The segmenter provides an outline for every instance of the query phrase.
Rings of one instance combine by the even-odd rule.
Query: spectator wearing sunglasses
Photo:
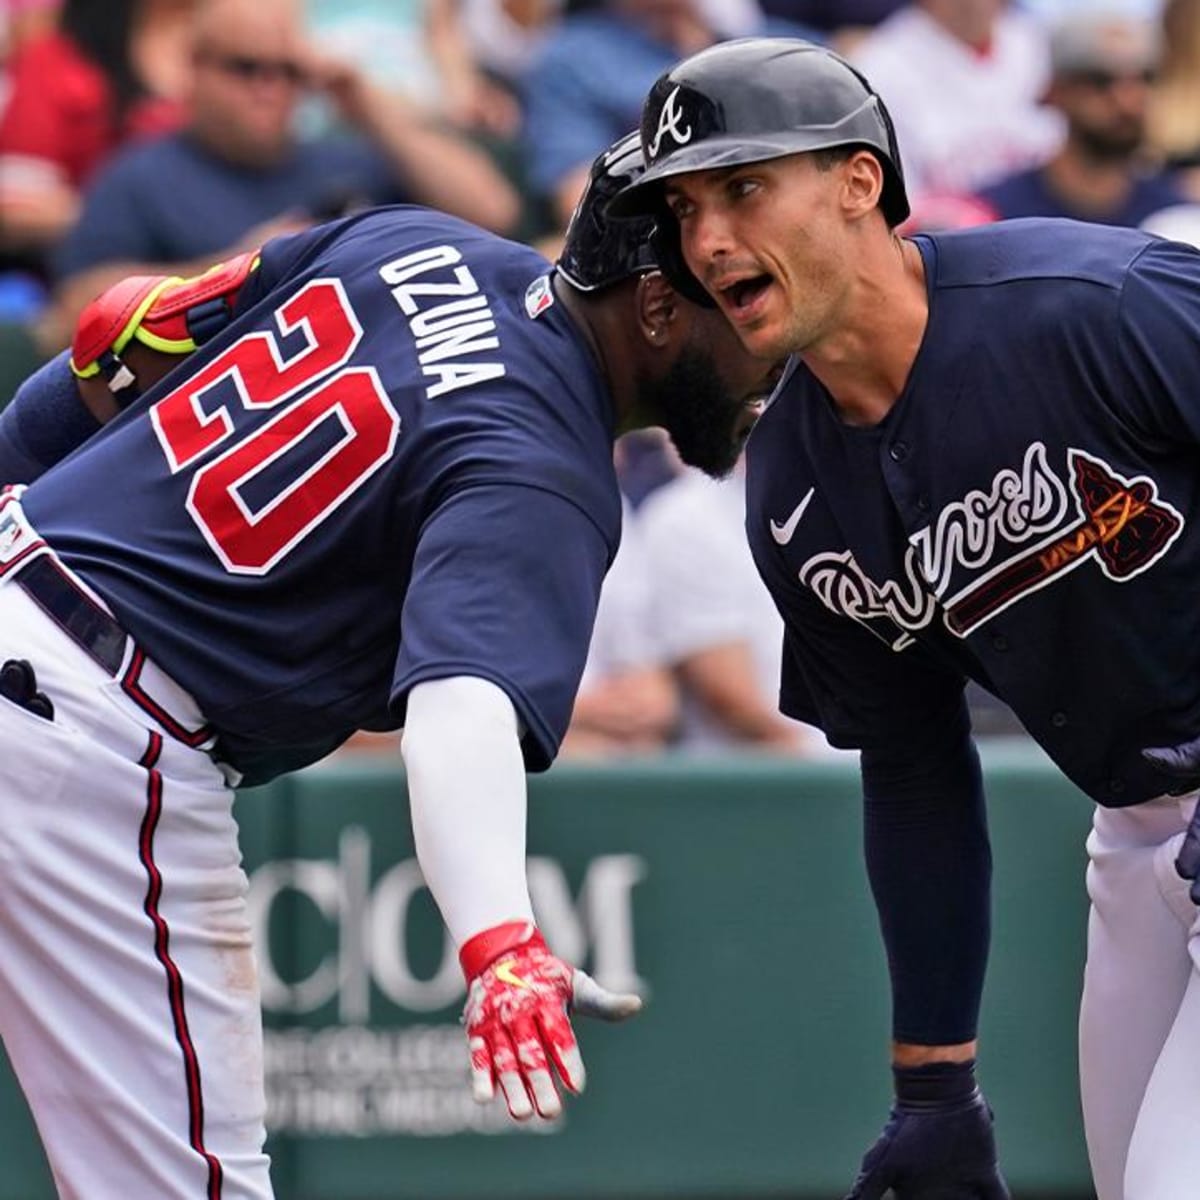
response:
[[[37,276],[43,273],[45,256],[77,218],[81,191],[95,172],[121,145],[178,127],[186,115],[180,100],[187,63],[187,40],[192,0],[65,0],[55,24],[45,19],[42,31],[19,42],[10,65],[6,100],[0,120],[0,259],[10,268],[21,265]]]
[[[1161,35],[1154,21],[1115,13],[1085,12],[1065,18],[1051,33],[1051,74],[1046,101],[1063,115],[1066,132],[1062,147],[1043,165],[1015,173],[980,191],[979,198],[995,218],[1057,216],[1114,225],[1137,226],[1159,211],[1186,201],[1176,176],[1150,167],[1146,157],[1146,134],[1149,100],[1161,53]]]
[[[118,156],[96,179],[86,196],[81,216],[56,259],[58,286],[53,324],[45,340],[63,345],[78,313],[92,296],[129,274],[160,273],[188,275],[278,233],[291,232],[368,205],[390,202],[424,203],[499,232],[507,232],[520,210],[516,193],[482,151],[419,115],[403,98],[380,89],[352,66],[319,58],[309,50],[294,0],[207,0],[198,11],[193,30],[188,122],[184,129]],[[313,90],[330,98],[353,133],[300,140],[294,122],[301,98]]]

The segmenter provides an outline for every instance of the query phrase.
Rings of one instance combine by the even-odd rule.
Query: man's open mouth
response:
[[[720,294],[728,311],[735,317],[749,315],[763,297],[773,282],[772,276],[764,273],[736,281],[720,288]]]

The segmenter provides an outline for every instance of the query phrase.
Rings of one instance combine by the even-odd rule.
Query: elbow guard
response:
[[[232,319],[238,297],[260,260],[258,251],[243,253],[189,280],[176,276],[132,276],[114,285],[88,304],[79,318],[72,343],[70,365],[74,374],[83,380],[101,374],[120,406],[125,407],[139,395],[134,374],[121,359],[122,352],[134,339],[157,351],[184,356],[217,335]]]

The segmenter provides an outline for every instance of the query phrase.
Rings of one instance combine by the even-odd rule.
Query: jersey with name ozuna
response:
[[[193,694],[220,735],[220,754],[254,781],[320,756],[356,729],[397,728],[408,690],[421,679],[450,674],[477,674],[506,688],[529,731],[524,748],[531,768],[547,766],[565,727],[586,651],[599,585],[620,537],[620,502],[612,462],[613,412],[593,357],[550,288],[549,263],[531,250],[420,207],[381,209],[268,244],[232,324],[100,433],[26,490],[23,505],[42,536],[107,602],[146,652]]]

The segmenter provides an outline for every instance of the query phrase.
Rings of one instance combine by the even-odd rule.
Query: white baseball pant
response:
[[[1195,1200],[1200,1186],[1200,917],[1173,864],[1197,798],[1194,794],[1185,798],[1164,798],[1123,809],[1097,808],[1089,841],[1088,890],[1092,905],[1089,920],[1087,961],[1080,1018],[1080,1075],[1085,1127],[1098,1200]]]
[[[0,1035],[30,1105],[62,1200],[126,1197],[132,1200],[271,1200],[265,1153],[263,1059],[259,990],[246,911],[246,885],[231,808],[234,793],[209,756],[170,737],[8,577],[0,581],[0,659],[27,659],[56,709],[53,723],[0,697]],[[157,694],[179,720],[203,724],[190,696],[159,674]]]

